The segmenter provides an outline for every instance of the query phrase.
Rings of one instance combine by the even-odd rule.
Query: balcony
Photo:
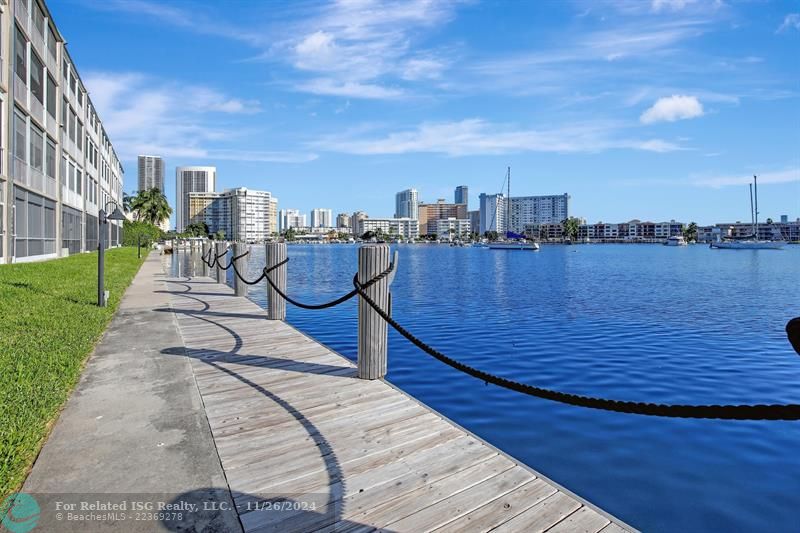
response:
[[[28,0],[15,0],[15,16],[19,22],[22,27],[25,31],[29,31],[29,25],[30,17],[28,9]]]
[[[57,189],[56,182],[53,178],[46,176],[39,170],[31,167],[24,161],[14,156],[14,173],[13,177],[14,181],[26,187],[44,194],[55,199]]]
[[[29,108],[31,116],[41,125],[44,125],[44,109],[42,104],[35,96],[31,95],[29,99]]]
[[[27,100],[28,90],[27,86],[23,80],[19,78],[19,76],[15,74],[14,77],[14,97],[16,101],[26,109],[28,108]]]

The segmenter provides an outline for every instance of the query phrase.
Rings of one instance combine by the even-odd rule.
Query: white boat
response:
[[[754,182],[750,186],[751,215],[752,225],[752,235],[738,238],[729,237],[710,244],[710,248],[727,249],[745,249],[749,250],[766,249],[781,250],[786,243],[778,234],[779,239],[773,240],[763,240],[758,238],[759,232],[758,213],[757,180],[757,176],[754,176]],[[777,232],[773,226],[773,235]]]
[[[664,245],[669,246],[686,246],[688,243],[682,235],[672,236],[667,239],[664,243]]]
[[[538,243],[528,240],[524,235],[520,235],[510,231],[506,231],[505,240],[497,241],[488,243],[488,248],[494,250],[519,250],[538,251],[540,248]],[[510,167],[508,167],[506,177],[508,198],[506,202],[507,206],[506,225],[510,225],[510,204]],[[494,214],[496,217],[496,208]]]

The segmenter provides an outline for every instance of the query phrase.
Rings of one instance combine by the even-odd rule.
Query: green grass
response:
[[[51,261],[0,266],[0,499],[19,488],[42,445],[55,418],[77,382],[84,362],[105,329],[115,311],[124,292],[137,272],[143,260],[137,259],[137,251],[134,247],[113,249],[106,252],[105,285],[111,293],[107,308],[97,308],[97,253],[81,254]]]

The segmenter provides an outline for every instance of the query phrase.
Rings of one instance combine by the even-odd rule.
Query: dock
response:
[[[171,303],[207,416],[220,461],[245,531],[527,531],[575,531],[612,533],[629,530],[626,525],[491,446],[382,379],[358,380],[356,364],[280,320],[268,320],[265,311],[247,298],[234,296],[234,290],[209,278],[167,279]],[[285,502],[287,509],[273,510],[273,502]],[[268,513],[258,502],[267,502]]]

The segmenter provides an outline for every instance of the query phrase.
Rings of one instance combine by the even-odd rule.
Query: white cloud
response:
[[[301,91],[319,95],[325,95],[369,99],[395,99],[403,96],[404,92],[400,89],[378,85],[353,81],[340,81],[329,78],[316,78],[299,84],[295,87]]]
[[[777,34],[784,31],[793,29],[800,30],[800,14],[796,13],[792,13],[786,15],[783,22],[776,31]]]
[[[672,122],[677,120],[690,119],[704,115],[702,104],[695,96],[675,95],[668,97],[664,97],[657,100],[652,107],[643,112],[640,117],[640,121],[645,124],[649,124],[664,121]]]
[[[506,125],[490,123],[481,119],[474,118],[451,122],[425,122],[412,129],[370,138],[360,135],[339,134],[321,139],[311,145],[315,148],[328,151],[362,155],[420,153],[438,153],[450,156],[489,155],[528,152],[554,152],[558,153],[597,152],[612,149],[630,149],[660,152],[666,152],[683,149],[679,146],[659,139],[642,140],[626,138],[620,135],[620,126],[615,123],[586,123],[570,125],[559,128],[537,130],[516,128]]]
[[[82,78],[121,159],[131,160],[141,153],[157,153],[166,157],[190,159],[232,159],[248,161],[303,162],[316,158],[315,154],[272,151],[248,151],[225,149],[225,142],[242,137],[242,129],[226,125],[220,116],[260,112],[260,102],[231,98],[210,87],[194,86],[188,88],[176,82],[162,80],[135,73],[90,72]]]
[[[651,7],[653,11],[658,12],[662,11],[662,10],[679,11],[683,10],[687,5],[694,4],[697,0],[652,0]]]
[[[752,176],[748,173],[743,173],[738,175],[723,175],[707,177],[696,177],[691,180],[691,184],[698,187],[719,188],[727,186],[745,185],[752,182]],[[800,168],[795,167],[782,170],[768,172],[757,174],[759,184],[774,184],[781,183],[800,182]]]

